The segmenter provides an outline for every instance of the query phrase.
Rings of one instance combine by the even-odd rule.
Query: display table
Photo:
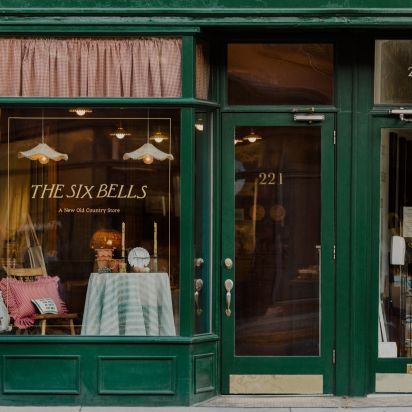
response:
[[[81,334],[86,335],[123,335],[146,336],[172,336],[176,334],[175,329],[169,279],[168,273],[91,273],[88,285]]]

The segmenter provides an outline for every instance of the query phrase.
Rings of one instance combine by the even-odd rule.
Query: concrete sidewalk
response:
[[[392,396],[374,396],[358,398],[332,397],[318,397],[256,396],[219,396],[197,405],[189,407],[136,407],[130,406],[126,407],[114,406],[110,407],[92,406],[59,406],[37,407],[0,406],[0,412],[125,412],[230,412],[234,411],[245,412],[328,412],[343,412],[347,411],[360,412],[412,412],[412,396],[394,395]]]

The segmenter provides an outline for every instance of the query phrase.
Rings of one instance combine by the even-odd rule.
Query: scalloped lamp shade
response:
[[[162,161],[167,159],[172,160],[174,159],[173,155],[164,152],[160,150],[150,143],[145,143],[139,148],[132,152],[126,153],[123,155],[123,159],[126,160],[130,159],[137,160],[143,160],[147,164],[152,163],[154,159]]]
[[[18,158],[27,158],[31,160],[37,160],[41,163],[46,163],[50,160],[57,161],[64,160],[68,161],[68,155],[63,153],[58,152],[46,144],[45,143],[41,143],[29,150],[20,152],[18,154]]]

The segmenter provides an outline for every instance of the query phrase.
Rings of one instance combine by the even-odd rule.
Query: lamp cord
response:
[[[149,125],[149,121],[150,111],[148,108],[147,113],[147,143],[149,143],[149,132],[150,134]]]
[[[42,143],[44,143],[44,109],[42,109]]]

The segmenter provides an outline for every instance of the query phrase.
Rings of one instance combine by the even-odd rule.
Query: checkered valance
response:
[[[93,38],[0,38],[0,96],[113,97],[181,97],[181,57],[182,53],[181,40],[177,38],[163,38],[149,37],[145,38],[111,39]]]

